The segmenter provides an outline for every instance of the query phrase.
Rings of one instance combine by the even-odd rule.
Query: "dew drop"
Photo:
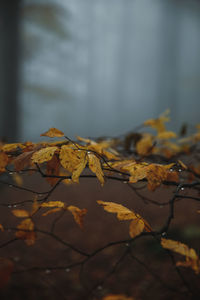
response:
[[[128,243],[126,243],[125,246],[128,247],[131,245]]]
[[[165,235],[166,237],[166,232],[163,232],[161,235],[164,237]]]
[[[9,175],[13,175],[13,172],[9,172]]]
[[[69,273],[67,272],[70,272],[70,268],[67,268],[66,267],[65,272]]]
[[[171,168],[168,170],[171,172],[173,172],[173,169]]]
[[[102,286],[99,285],[97,288],[98,290],[102,290]]]
[[[8,208],[12,208],[12,205],[8,205]]]
[[[129,182],[127,181],[123,181],[124,184],[127,184]]]
[[[13,185],[11,184],[9,184],[9,187],[13,187]]]
[[[18,206],[16,204],[12,206],[15,208]]]
[[[51,272],[51,270],[47,269],[45,271],[46,274],[50,274]]]
[[[182,169],[178,169],[178,172],[182,172]]]
[[[181,187],[182,192],[184,189],[184,187]]]

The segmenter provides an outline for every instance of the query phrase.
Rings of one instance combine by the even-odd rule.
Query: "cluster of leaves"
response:
[[[176,194],[169,203],[171,211],[166,224],[159,232],[155,232],[149,223],[138,213],[120,204],[98,200],[97,202],[105,211],[116,215],[119,221],[130,221],[129,228],[129,233],[131,240],[143,234],[150,234],[154,236],[160,236],[160,243],[162,247],[185,257],[185,261],[177,261],[176,266],[190,267],[196,274],[200,274],[200,260],[195,250],[178,241],[162,238],[161,233],[169,228],[173,213],[173,206],[176,198],[180,197],[179,192],[184,185],[196,186],[200,185],[200,165],[190,165],[185,161],[180,160],[180,156],[193,154],[200,140],[200,126],[197,124],[197,132],[187,137],[178,136],[173,132],[166,129],[165,123],[169,121],[169,110],[156,119],[151,119],[144,122],[143,128],[148,128],[156,133],[145,133],[132,132],[126,135],[123,140],[118,138],[93,140],[80,137],[75,142],[65,136],[63,132],[55,128],[51,128],[40,136],[53,138],[57,140],[37,143],[28,142],[24,143],[0,144],[0,173],[13,171],[13,178],[16,186],[23,187],[23,181],[20,173],[26,172],[30,174],[38,173],[52,186],[51,191],[61,183],[67,185],[78,184],[81,177],[96,177],[102,186],[110,179],[123,181],[133,186],[137,183],[142,182],[146,185],[149,191],[154,191],[162,185],[176,187]],[[83,229],[84,225],[84,218],[88,209],[65,204],[61,201],[48,201],[48,196],[41,201],[36,195],[30,210],[20,209],[12,209],[12,215],[23,220],[15,228],[15,237],[24,241],[29,246],[33,245],[37,240],[34,220],[34,216],[41,210],[45,209],[42,216],[68,210],[73,216],[76,223]],[[122,295],[107,295],[104,300],[132,299]],[[186,184],[180,177],[180,170],[186,172]],[[0,230],[4,232],[4,226],[0,223]],[[160,160],[155,163],[155,159]]]

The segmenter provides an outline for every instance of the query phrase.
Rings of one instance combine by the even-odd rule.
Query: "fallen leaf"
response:
[[[88,153],[88,157],[89,167],[92,172],[95,173],[101,184],[102,185],[103,185],[105,181],[104,178],[104,173],[103,173],[101,165],[100,160],[96,155],[92,153]]]
[[[143,232],[145,224],[144,226],[144,222],[143,219],[138,217],[138,218],[131,221],[129,227],[129,233],[131,237],[132,238],[136,237],[138,235],[142,232]]]
[[[58,147],[45,147],[47,148],[43,148],[38,151],[35,152],[32,156],[32,158],[31,158],[34,163],[41,163],[51,160],[56,150],[58,150]]]

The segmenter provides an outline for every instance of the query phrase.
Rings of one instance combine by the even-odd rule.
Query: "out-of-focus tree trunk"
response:
[[[1,0],[0,3],[0,138],[8,141],[12,141],[17,140],[18,134],[18,122],[19,118],[18,103],[19,74],[19,22],[20,6],[21,0],[10,1],[8,0]]]

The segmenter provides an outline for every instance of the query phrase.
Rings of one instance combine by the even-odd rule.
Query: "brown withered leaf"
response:
[[[92,172],[95,173],[101,184],[102,185],[103,185],[105,181],[104,178],[104,174],[102,170],[100,159],[94,154],[92,153],[88,153],[88,157],[89,167]]]
[[[87,213],[87,209],[83,208],[85,209],[81,209],[75,206],[70,205],[70,207],[69,205],[66,209],[70,211],[72,214],[76,223],[80,226],[81,229],[83,229],[83,219],[86,213]]]
[[[58,150],[58,147],[54,146],[55,147],[47,147],[43,148],[38,151],[37,151],[33,154],[31,158],[34,163],[40,163],[38,164],[51,160],[56,150]]]
[[[61,131],[55,128],[50,128],[49,130],[44,133],[43,133],[39,136],[45,136],[53,138],[56,137],[63,137],[64,135],[65,134]]]
[[[130,222],[129,229],[129,234],[131,237],[132,238],[136,237],[138,235],[142,232],[143,232],[145,226],[144,223],[143,219],[138,217],[138,218],[135,219]]]
[[[149,190],[153,191],[158,187],[160,186],[163,181],[167,180],[174,181],[178,181],[178,176],[177,172],[172,172],[171,173],[170,168],[175,164],[173,163],[168,165],[150,164],[148,167],[147,173],[148,187]]]
[[[36,237],[36,233],[32,230],[34,230],[34,224],[30,218],[28,218],[24,220],[17,226],[18,230],[15,234],[18,239],[26,240],[25,241],[25,243],[29,246],[33,245],[35,243]]]
[[[8,283],[11,277],[12,271],[13,273],[14,266],[13,262],[9,259],[8,258],[0,257],[0,289],[4,288]]]
[[[9,161],[9,159],[6,153],[2,152],[0,152],[0,173],[1,173],[6,171],[5,167],[6,167]]]
[[[50,175],[59,176],[60,162],[57,156],[58,155],[54,155],[51,160],[48,161],[46,167],[46,175],[48,176]],[[46,179],[50,184],[51,185],[53,186],[58,182],[59,178],[50,177],[46,177]]]

